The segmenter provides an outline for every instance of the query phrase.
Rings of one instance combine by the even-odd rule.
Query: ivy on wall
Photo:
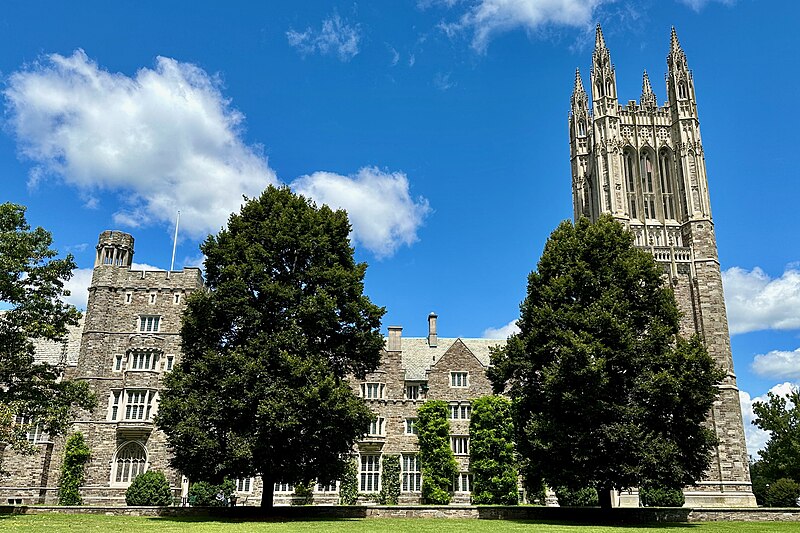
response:
[[[485,396],[471,401],[471,417],[469,429],[470,439],[470,469],[473,474],[473,483],[472,500],[474,504],[513,505],[518,504],[518,473],[515,460],[513,438],[513,425],[510,400],[500,396]]]
[[[79,490],[85,479],[85,466],[90,457],[90,449],[86,443],[82,433],[76,432],[69,436],[65,444],[64,458],[62,463],[58,494],[58,501],[59,505],[82,505],[82,499]]]
[[[340,484],[339,497],[341,505],[354,505],[357,503],[359,495],[358,478],[358,466],[356,460],[354,459],[347,462]]]
[[[400,493],[400,476],[401,472],[400,463],[400,456],[397,454],[384,454],[382,458],[381,489],[378,496],[378,503],[384,505],[397,505]]]
[[[445,505],[450,503],[453,478],[458,472],[458,466],[450,446],[450,427],[448,419],[448,404],[440,400],[427,401],[419,408],[417,422],[419,442],[419,456],[422,475],[422,495],[423,503]]]

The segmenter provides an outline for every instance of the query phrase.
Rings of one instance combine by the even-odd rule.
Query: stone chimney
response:
[[[401,346],[402,326],[388,326],[388,332],[387,351],[401,351]]]
[[[431,312],[428,317],[428,341],[429,347],[436,347],[438,342],[437,327],[437,315],[433,312]]]

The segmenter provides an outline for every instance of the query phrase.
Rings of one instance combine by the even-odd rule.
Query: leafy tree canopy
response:
[[[346,456],[374,416],[361,399],[355,396],[345,379],[349,373],[361,377],[378,366],[383,342],[379,330],[383,309],[372,304],[362,292],[366,263],[355,263],[349,241],[350,226],[345,212],[316,206],[285,188],[270,187],[258,198],[247,201],[240,213],[231,215],[227,227],[203,243],[208,290],[195,293],[188,299],[181,332],[184,358],[166,379],[157,422],[166,433],[173,457],[171,464],[194,480],[221,481],[223,477],[263,476],[265,489],[261,505],[271,505],[274,481],[297,483],[317,479],[325,484],[339,478],[345,469]]]
[[[753,410],[756,416],[753,424],[761,429],[770,433],[770,438],[764,449],[759,452],[761,458],[757,472],[769,482],[773,482],[781,478],[789,478],[800,482],[800,390],[795,389],[785,396],[769,392],[767,400],[763,402],[757,401],[753,403]]]
[[[608,488],[624,489],[649,483],[675,489],[701,478],[709,463],[715,435],[702,424],[717,395],[715,385],[724,377],[697,337],[685,341],[678,336],[679,314],[673,295],[651,255],[633,246],[633,236],[609,216],[603,216],[594,224],[583,218],[574,225],[565,220],[550,236],[536,270],[529,275],[527,297],[520,306],[519,333],[511,336],[506,347],[493,352],[490,377],[497,392],[505,390],[513,399],[516,441],[526,476],[542,478],[551,486],[566,486],[574,490],[589,486],[597,488],[604,506],[610,505]]]
[[[64,368],[48,364],[34,362],[34,340],[65,341],[67,326],[76,326],[81,315],[74,307],[63,302],[61,297],[70,295],[63,283],[71,278],[75,264],[71,255],[57,260],[58,252],[51,248],[52,238],[49,232],[40,227],[31,229],[25,218],[25,207],[5,202],[0,205],[0,302],[10,308],[0,312],[0,441],[10,443],[14,450],[31,452],[25,436],[33,424],[41,424],[43,429],[52,435],[64,433],[68,428],[70,409],[75,406],[90,408],[94,405],[94,398],[85,382],[59,380]],[[25,423],[14,423],[14,415],[24,416]]]

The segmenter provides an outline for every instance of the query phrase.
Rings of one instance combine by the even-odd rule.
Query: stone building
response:
[[[698,485],[685,490],[687,506],[754,506],[738,390],[734,372],[726,312],[697,107],[693,76],[674,29],[672,29],[666,79],[667,102],[659,107],[646,71],[643,76],[642,92],[639,102],[618,103],[614,64],[598,24],[591,73],[591,107],[579,73],[576,72],[569,124],[574,216],[595,219],[602,214],[610,214],[634,233],[636,245],[651,252],[664,270],[666,280],[674,290],[682,315],[681,330],[684,335],[699,334],[704,340],[711,355],[727,374],[708,420],[720,442],[714,453],[711,467]]]
[[[697,486],[685,489],[688,506],[754,506],[751,488],[738,391],[734,374],[692,75],[674,31],[668,60],[667,103],[659,107],[646,73],[640,102],[618,103],[614,67],[598,26],[591,76],[592,107],[577,73],[569,123],[575,217],[595,218],[607,212],[635,232],[636,244],[652,252],[674,290],[683,313],[682,332],[700,334],[727,375],[708,421],[720,439],[711,468]],[[100,399],[95,411],[78,413],[73,429],[83,432],[92,451],[82,495],[89,504],[123,504],[125,490],[137,473],[150,469],[164,470],[177,496],[185,493],[186,481],[169,467],[165,436],[152,424],[164,375],[180,362],[179,329],[186,296],[205,287],[199,269],[149,272],[132,270],[134,238],[123,232],[105,231],[100,236],[84,322],[71,330],[66,344],[40,343],[37,349],[39,359],[66,364],[65,379],[85,379]],[[390,327],[379,369],[351,385],[376,414],[376,419],[356,447],[360,493],[378,493],[382,454],[401,455],[401,503],[420,502],[421,478],[415,422],[418,407],[427,399],[445,400],[450,406],[451,445],[461,470],[453,481],[454,503],[470,502],[469,432],[470,400],[492,392],[486,374],[491,346],[505,343],[501,340],[438,337],[438,316],[429,314],[427,337],[403,338],[401,327]],[[0,503],[54,503],[64,442],[33,431],[29,438],[41,448],[37,456],[21,457],[6,452],[3,465],[12,475],[0,479]],[[236,479],[238,502],[258,506],[262,495],[260,478]],[[339,486],[315,486],[315,502],[336,503]],[[289,503],[295,488],[289,483],[275,484],[275,503]],[[638,505],[636,491],[619,497],[618,505]]]

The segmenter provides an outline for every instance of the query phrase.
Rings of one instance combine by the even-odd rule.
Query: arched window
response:
[[[607,96],[613,96],[613,89],[612,82],[611,78],[610,78],[606,80],[606,92]]]
[[[586,134],[586,122],[585,120],[581,118],[578,122],[578,135],[581,136],[585,136]]]
[[[598,95],[598,97],[602,97],[604,96],[603,85],[603,81],[602,79],[598,79],[596,83],[596,87]]]
[[[117,483],[130,483],[138,475],[146,471],[146,452],[144,446],[138,442],[131,441],[125,444],[117,451],[114,464],[115,470],[112,480]]]
[[[655,202],[654,179],[654,169],[652,157],[649,151],[643,151],[641,158],[641,169],[644,210],[644,215],[646,219],[656,219]]]
[[[662,148],[659,154],[659,170],[662,198],[662,202],[665,219],[675,219],[675,213],[673,193],[673,182],[672,159],[670,151],[666,148]]]
[[[638,219],[636,196],[636,182],[634,170],[635,168],[633,155],[630,150],[625,150],[623,153],[623,163],[627,193],[629,214],[631,219]]]
[[[688,92],[686,84],[684,81],[680,81],[678,85],[678,88],[679,98],[684,99],[688,98]]]

